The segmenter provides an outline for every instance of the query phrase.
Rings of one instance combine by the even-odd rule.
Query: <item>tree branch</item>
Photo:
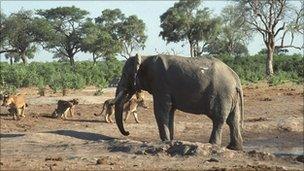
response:
[[[276,48],[294,48],[300,50],[301,50],[301,47],[296,46],[292,45],[286,45],[284,46],[276,46]]]
[[[285,7],[286,3],[286,1],[284,0],[278,0],[280,4],[279,10],[278,14],[275,16],[274,22],[272,28],[272,29],[274,33],[274,29],[278,22],[281,20],[280,17],[282,15],[284,7]],[[285,23],[284,24],[285,26]]]
[[[1,55],[1,53],[14,52],[18,52],[17,49],[3,49],[5,50],[1,50],[0,53]]]
[[[284,23],[283,26],[278,29],[274,35],[275,38],[279,32],[285,29],[285,24],[287,23]]]
[[[261,13],[259,12],[256,14],[262,22],[265,27],[266,30],[268,30],[268,27],[265,20],[268,20],[265,18],[267,17],[263,15],[263,17],[266,19],[263,19]],[[253,3],[251,2],[249,2],[250,7],[254,9],[255,8],[258,8],[256,7],[255,7]],[[256,25],[258,24],[257,23],[255,25],[256,27],[260,27]],[[253,21],[256,21],[254,18]]]
[[[246,22],[252,25],[258,30],[260,30],[264,32],[269,33],[269,31],[265,29],[264,29],[257,25],[257,23],[252,22],[248,21]]]

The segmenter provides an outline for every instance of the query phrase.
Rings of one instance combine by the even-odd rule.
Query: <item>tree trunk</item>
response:
[[[70,65],[73,67],[75,67],[75,63],[74,56],[69,56],[70,61]]]
[[[267,46],[267,50],[266,65],[266,75],[271,77],[271,75],[272,77],[274,73],[273,70],[273,57],[275,48],[274,35],[272,34],[268,34],[268,40],[266,46]]]
[[[91,54],[93,55],[93,65],[96,65],[97,57],[96,59],[95,53]]]
[[[27,61],[27,56],[26,58],[25,52],[22,52],[21,54],[21,58],[23,63],[25,64],[29,63]]]
[[[198,57],[202,55],[202,51],[204,50],[200,49],[199,43],[197,40],[196,45],[196,53],[195,57]]]
[[[13,63],[13,57],[10,57],[10,65],[14,64]]]
[[[194,51],[194,43],[190,41],[189,40],[190,46],[190,56],[193,57],[195,56]]]
[[[272,76],[274,74],[273,69],[273,59],[274,49],[270,47],[267,47],[267,51],[266,66],[266,75],[268,76]]]

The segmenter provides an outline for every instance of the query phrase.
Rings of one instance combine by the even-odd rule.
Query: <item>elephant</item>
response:
[[[153,97],[153,102],[154,112],[159,132],[160,139],[165,142],[172,141],[174,137],[174,113],[176,109],[184,112],[195,114],[205,114],[212,120],[213,126],[210,138],[209,143],[221,146],[222,132],[222,128],[225,121],[228,125],[230,130],[230,141],[227,148],[234,150],[243,150],[243,142],[241,133],[243,128],[244,112],[243,93],[241,83],[239,77],[231,68],[215,57],[199,57],[195,58],[170,55],[163,55],[141,56],[138,54],[127,59],[123,67],[120,80],[116,89],[115,104],[115,120],[120,132],[126,136],[130,133],[124,129],[122,116],[123,110],[123,104],[131,98],[134,93],[140,90],[144,90],[150,93]]]

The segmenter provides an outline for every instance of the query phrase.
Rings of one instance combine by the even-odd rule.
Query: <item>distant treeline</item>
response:
[[[17,64],[11,65],[5,62],[1,62],[0,65],[1,70],[0,77],[1,82],[0,86],[2,90],[14,91],[17,88],[24,87],[35,86],[41,89],[45,88],[47,86],[51,87],[55,92],[64,89],[62,88],[75,89],[80,89],[91,85],[99,87],[101,89],[108,86],[112,82],[120,78],[123,62],[113,59],[114,60],[102,61],[97,61],[95,64],[90,61],[77,61],[75,68],[70,66],[69,62],[48,62],[44,63],[40,62],[32,62],[27,65],[21,64]],[[265,79],[265,59],[263,54],[245,57],[233,58],[228,55],[219,55],[217,57],[230,66],[240,77],[243,83],[255,83]],[[297,83],[303,83],[304,73],[303,69],[304,67],[304,60],[302,56],[297,54],[293,55],[277,55],[274,59],[274,70],[276,75],[267,80],[272,84],[280,84],[289,81]]]

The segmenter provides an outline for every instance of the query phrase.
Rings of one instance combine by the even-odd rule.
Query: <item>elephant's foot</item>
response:
[[[161,141],[165,143],[171,142],[173,140],[170,140],[170,138],[166,136],[162,136],[164,137],[161,137]]]
[[[231,150],[242,151],[243,149],[243,145],[240,143],[231,143],[226,147]]]
[[[174,143],[174,141],[172,140],[162,140],[162,143],[167,145],[171,145],[171,147]]]

